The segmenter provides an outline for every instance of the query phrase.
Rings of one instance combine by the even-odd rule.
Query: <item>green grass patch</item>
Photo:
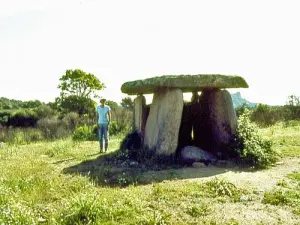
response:
[[[288,178],[293,180],[294,181],[298,183],[300,183],[300,172],[297,172],[295,171],[287,175]]]
[[[299,215],[300,209],[300,187],[299,183],[300,179],[300,173],[295,171],[287,175],[288,180],[279,181],[277,184],[282,189],[274,189],[270,191],[264,193],[264,197],[262,201],[263,203],[268,204],[279,206],[279,205],[284,206],[284,205],[292,207],[292,212],[297,215]]]
[[[122,137],[110,139],[110,152],[100,155],[98,141],[74,142],[70,139],[60,140],[49,142],[45,141],[23,145],[4,145],[0,150],[0,224],[132,224],[220,224],[221,215],[217,207],[225,208],[237,204],[241,207],[256,203],[251,199],[252,193],[251,188],[245,189],[225,179],[210,178],[206,180],[198,179],[191,180],[177,179],[177,174],[185,169],[169,166],[156,166],[150,163],[146,165],[140,163],[136,165],[127,159],[126,155],[115,157]],[[263,203],[275,205],[283,211],[287,208],[297,216],[299,212],[299,172],[292,172],[282,182],[277,184],[277,188],[265,193]],[[264,137],[275,140],[275,148],[280,147],[279,138],[285,137],[285,132],[290,133],[286,137],[291,137],[292,129],[283,127],[283,131],[275,129],[273,134],[266,129]],[[222,224],[236,224],[243,223],[243,218],[238,218],[238,211],[233,211],[226,219],[222,220]],[[290,146],[296,147],[298,133],[292,142],[286,138]],[[160,180],[155,180],[157,175],[161,175]],[[293,127],[293,132],[299,128]],[[264,222],[268,222],[267,218]]]
[[[194,204],[188,207],[187,212],[187,213],[193,217],[206,216],[212,213],[212,210],[210,206],[206,203],[202,203],[200,204]]]

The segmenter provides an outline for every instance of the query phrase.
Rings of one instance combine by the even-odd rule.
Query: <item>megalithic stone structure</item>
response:
[[[150,110],[146,125],[145,132],[144,142],[145,146],[151,149],[155,149],[158,155],[171,155],[175,153],[177,148],[179,131],[181,120],[183,108],[183,94],[181,90],[177,88],[178,89],[164,89],[157,91],[154,95],[153,102],[150,108]]]
[[[226,151],[226,147],[229,143],[233,134],[235,134],[237,126],[237,119],[235,111],[233,107],[231,96],[229,92],[225,90],[213,89],[207,89],[202,92],[199,103],[201,107],[200,117],[195,123],[195,130],[194,135],[195,145],[212,153],[217,154],[227,155]]]
[[[135,100],[134,128],[144,136],[144,146],[150,149],[155,149],[158,155],[170,155],[175,154],[178,149],[178,142],[180,148],[185,147],[180,145],[190,142],[191,134],[184,135],[185,130],[190,132],[192,126],[194,136],[192,143],[201,148],[214,154],[221,153],[225,153],[230,150],[223,147],[228,144],[230,139],[235,132],[237,125],[237,120],[229,92],[223,89],[230,88],[249,88],[246,82],[241,76],[232,76],[216,74],[200,74],[196,75],[169,75],[128,82],[122,84],[121,91],[130,95],[139,95]],[[183,100],[183,93],[190,92],[194,93],[194,97],[192,102],[185,106]],[[150,107],[149,113],[149,106],[145,106],[145,99],[143,94],[154,94],[153,101]],[[187,140],[178,140],[183,137]],[[198,92],[202,93],[198,97]]]
[[[138,131],[139,132],[144,132],[143,121],[143,115],[145,112],[146,100],[144,96],[142,95],[138,95],[134,100],[134,130]]]

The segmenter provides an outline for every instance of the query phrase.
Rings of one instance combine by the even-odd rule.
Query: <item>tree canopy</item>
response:
[[[57,87],[61,89],[61,97],[73,95],[77,96],[81,98],[90,98],[93,93],[94,95],[96,91],[99,91],[105,88],[105,86],[94,74],[88,73],[85,72],[79,69],[74,69],[76,70],[66,70],[66,72],[60,79],[60,83]]]
[[[129,97],[126,97],[122,99],[120,104],[121,104],[122,107],[132,110],[134,108],[134,104],[133,100]]]
[[[35,108],[41,106],[43,103],[41,101],[37,100],[21,101],[21,100],[10,99],[3,97],[1,97],[0,100],[0,109],[12,109],[29,108]]]
[[[57,107],[58,105],[59,110],[66,112],[77,112],[79,115],[88,114],[93,111],[94,111],[95,103],[91,98],[91,96],[96,97],[96,91],[99,91],[105,88],[105,85],[93,74],[85,72],[79,69],[73,70],[66,70],[66,73],[59,79],[60,83],[57,87],[61,89],[60,97],[56,99]]]

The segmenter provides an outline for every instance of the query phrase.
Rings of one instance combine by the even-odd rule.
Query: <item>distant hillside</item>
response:
[[[235,93],[231,94],[232,99],[234,107],[234,108],[244,105],[244,104],[249,107],[256,107],[257,104],[256,103],[252,103],[243,98],[242,97],[240,92]]]

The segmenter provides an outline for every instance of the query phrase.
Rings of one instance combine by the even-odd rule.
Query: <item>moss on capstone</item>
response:
[[[207,74],[199,74],[197,75],[167,75],[154,77],[141,80],[137,80],[124,83],[121,88],[121,92],[133,95],[138,94],[149,94],[154,93],[157,89],[164,88],[180,88],[184,92],[203,91],[201,90],[215,88],[219,89],[228,88],[248,88],[248,84],[246,82],[242,77],[234,75]]]

